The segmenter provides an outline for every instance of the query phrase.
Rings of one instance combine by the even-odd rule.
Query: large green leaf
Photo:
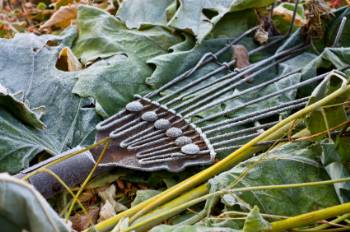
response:
[[[77,27],[78,25],[78,38],[74,45],[73,50],[80,59],[85,64],[95,60],[98,58],[105,58],[116,54],[122,52],[139,57],[140,59],[144,61],[155,56],[166,53],[169,47],[181,41],[181,38],[173,35],[168,31],[160,27],[153,27],[141,31],[135,30],[128,30],[121,21],[104,11],[97,8],[86,6],[80,6],[78,12]]]
[[[260,214],[259,208],[255,206],[248,214],[243,227],[243,231],[241,232],[259,232],[271,230],[271,226]]]
[[[350,95],[346,94],[336,98],[327,104],[330,106],[328,107],[321,108],[310,113],[305,120],[307,125],[308,130],[313,134],[326,131],[331,129],[340,125],[348,120],[344,105],[342,103],[346,101]],[[339,88],[344,84],[343,81],[334,75],[331,74],[330,79],[324,79],[315,89],[310,97],[309,104],[313,103],[320,100],[333,92]]]
[[[79,72],[78,77],[79,77],[78,81],[74,87],[73,92],[83,97],[91,96],[91,97],[95,98],[102,109],[107,115],[111,115],[117,112],[129,102],[132,100],[135,94],[140,94],[148,90],[147,86],[145,84],[145,78],[153,72],[150,67],[133,55],[117,54],[107,59],[98,61],[86,69]]]
[[[117,17],[124,21],[129,28],[139,28],[143,25],[159,25],[173,27],[185,31],[190,31],[201,43],[206,36],[216,30],[217,24],[221,24],[224,19],[230,12],[235,12],[230,16],[237,17],[241,17],[248,12],[239,12],[247,9],[251,9],[263,7],[270,5],[275,0],[250,0],[246,1],[236,0],[212,1],[208,0],[181,0],[179,6],[174,15],[168,13],[174,8],[175,5],[173,0],[160,1],[152,0],[141,1],[137,0],[125,0],[117,12]],[[238,31],[238,28],[245,25],[237,23],[235,26],[234,30]],[[229,33],[233,29],[231,24],[225,33]],[[253,15],[250,19],[255,19]]]
[[[47,41],[58,38],[53,36],[45,37],[39,37],[32,34],[17,34],[15,38],[11,40],[0,40],[0,82],[9,89],[12,93],[22,93],[22,98],[24,102],[28,103],[30,107],[35,108],[39,107],[44,108],[46,113],[41,118],[47,127],[38,135],[41,141],[44,141],[51,146],[46,146],[44,150],[50,150],[53,155],[75,146],[82,144],[91,143],[94,139],[94,127],[98,120],[99,120],[93,108],[85,108],[85,106],[91,105],[91,101],[87,99],[83,99],[75,95],[71,92],[76,80],[75,73],[64,72],[55,68],[57,57],[61,48],[60,46],[52,47],[47,45]],[[18,171],[20,167],[26,167],[33,155],[43,149],[43,143],[38,141],[30,136],[27,139],[21,140],[21,145],[14,139],[11,131],[17,130],[23,126],[17,121],[12,121],[5,115],[0,126],[2,135],[0,138],[0,143],[7,145],[0,148],[4,151],[0,155],[0,159],[6,159],[11,160],[8,156],[17,156],[9,166],[2,165],[1,171],[9,171],[13,172]],[[26,134],[25,129],[20,129],[17,134]],[[40,150],[31,149],[36,143]]]
[[[320,149],[321,156],[321,160],[324,167],[331,179],[348,178],[349,176],[349,172],[347,166],[346,160],[344,160],[339,153],[339,146],[341,146],[341,142],[342,138],[339,137],[336,144],[332,141],[326,139],[321,142],[321,151]],[[350,201],[350,184],[347,182],[341,183],[334,184],[335,189],[341,203]],[[348,150],[348,144],[346,144]],[[346,139],[348,138],[343,138]]]
[[[170,52],[167,54],[160,55],[148,60],[148,63],[154,65],[156,68],[152,75],[145,81],[150,85],[154,87],[159,87],[171,80],[173,78],[181,74],[194,66],[203,55],[210,52],[214,53],[226,45],[229,39],[231,40],[250,28],[256,24],[256,17],[252,11],[244,11],[242,12],[238,12],[227,14],[217,25],[212,33],[208,36],[208,40],[203,41],[201,44],[196,44],[192,37],[185,34],[185,40],[181,43],[175,45],[170,48]],[[213,69],[218,67],[215,63],[204,67],[192,76],[191,79],[195,79]],[[231,55],[231,51],[230,51],[219,57],[219,59],[229,59]],[[254,47],[251,42],[245,40],[244,44],[250,48]],[[233,29],[232,25],[238,25]]]
[[[342,69],[348,66],[349,65],[350,53],[350,48],[348,47],[343,47],[339,48],[325,48],[320,55],[309,63],[305,65],[305,66],[303,70],[303,75],[308,78],[311,77],[316,76],[319,70],[326,69],[331,69],[333,68],[338,69]],[[349,71],[348,68],[347,71]]]
[[[183,50],[183,47],[190,46],[193,42],[190,37],[187,37],[186,41],[180,45],[184,46],[182,47],[177,46],[172,48],[173,52],[166,54],[158,56],[148,60],[148,63],[152,64],[156,66],[156,68],[152,75],[146,79],[147,84],[153,87],[157,88],[163,85],[175,77],[181,74],[186,71],[197,63],[201,56],[208,52],[214,52],[220,49],[226,44],[227,40],[223,39],[219,39],[207,41],[205,41],[200,45],[198,45],[188,50]],[[191,79],[193,79],[218,67],[218,65],[214,64],[209,64],[199,70]]]
[[[148,189],[146,190],[138,190],[136,193],[136,194],[135,198],[131,204],[132,207],[155,196],[161,192],[158,190]]]
[[[39,231],[62,232],[67,232],[71,230],[50,206],[42,196],[30,185],[6,174],[0,174],[0,222],[2,231],[20,232],[25,231]]]
[[[309,130],[313,133],[321,132],[336,126],[345,121],[347,117],[345,113],[344,106],[337,104],[343,102],[350,97],[346,94],[335,99],[327,105],[334,105],[333,107],[329,107],[317,110],[310,114],[306,120],[307,125]],[[345,68],[349,65],[350,53],[350,48],[325,48],[323,52],[316,58],[306,65],[306,66],[303,70],[303,79],[307,79],[305,78],[308,77],[317,75],[318,71],[326,69],[330,70],[332,69],[336,69],[340,70]],[[315,88],[312,92],[310,103],[314,102],[321,99],[334,91],[342,85],[342,81],[340,78],[333,74],[330,79],[326,79]],[[349,74],[349,69],[345,69],[344,72]]]
[[[40,114],[33,111],[23,102],[17,99],[13,94],[9,93],[7,89],[4,86],[0,85],[0,106],[10,112],[16,117],[18,118],[23,122],[36,128],[41,128],[45,127],[44,123],[40,120]]]
[[[254,157],[215,177],[209,181],[211,186],[210,191],[212,192],[224,189],[233,188],[233,184],[239,179],[238,183],[234,188],[267,185],[276,185],[283,184],[300,183],[325,180],[329,179],[327,174],[319,162],[319,153],[312,144],[305,142],[287,143],[286,144],[258,156]],[[237,195],[227,193],[226,198],[233,198],[237,201],[226,201],[224,195],[223,202],[228,210],[238,204],[237,202],[243,201],[245,205],[252,206],[256,205],[265,213],[289,216],[299,214],[318,209],[338,204],[338,199],[332,185],[325,185],[324,186],[297,188],[293,188],[281,190],[268,190],[249,192],[243,192]],[[240,174],[247,172],[240,180],[239,178]],[[235,198],[239,195],[239,199]]]
[[[167,13],[166,11],[169,6],[174,0],[161,0],[163,1],[155,0],[141,0],[143,1],[135,0],[127,0],[123,1],[118,11],[116,16],[121,19],[125,23],[128,28],[138,28],[142,25],[159,25],[163,26],[167,24]]]
[[[245,89],[264,82],[269,80],[279,75],[284,75],[295,70],[299,69],[302,65],[306,64],[315,58],[315,55],[306,52],[279,64],[276,69],[271,69],[259,75],[251,82],[246,84],[241,88],[235,89],[233,93],[237,94],[238,93]],[[301,79],[301,73],[296,73],[263,88],[258,91],[253,92],[246,95],[241,95],[239,98],[228,101],[225,103],[226,107],[231,108],[245,103],[252,100],[281,90],[288,87],[299,83]],[[246,107],[240,110],[233,113],[232,116],[237,116],[248,113],[268,108],[285,103],[286,102],[291,101],[297,98],[297,90],[286,91],[282,94]]]
[[[339,29],[340,24],[343,18],[344,17],[345,17],[349,18],[350,14],[350,8],[348,7],[344,7],[339,9],[338,9],[332,14],[336,17],[327,18],[329,19],[325,21],[325,28],[326,30],[324,38],[320,39],[323,41],[320,41],[323,45],[328,47],[333,46],[334,42],[335,39]],[[344,29],[337,45],[335,46],[342,47],[349,47],[350,45],[350,21],[348,20],[347,19]]]
[[[6,171],[11,173],[15,173],[25,167],[29,167],[29,161],[33,158],[38,154],[44,151],[52,155],[58,152],[58,147],[53,138],[42,131],[39,131],[33,128],[27,127],[21,122],[14,118],[13,116],[3,109],[0,109],[0,140],[1,144],[0,149],[0,172]]]
[[[241,11],[246,9],[264,7],[272,4],[275,0],[249,0],[245,1],[237,0],[229,0],[219,1],[203,0],[199,1],[195,0],[180,0],[180,6],[178,10],[170,21],[168,25],[182,30],[190,30],[197,38],[200,42],[212,31],[214,27],[220,20],[223,16],[229,12],[235,11]]]

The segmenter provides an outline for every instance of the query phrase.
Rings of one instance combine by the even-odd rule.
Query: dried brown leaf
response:
[[[250,65],[249,58],[249,56],[247,48],[244,46],[239,44],[237,45],[232,46],[233,52],[233,59],[235,60],[235,64],[236,68],[241,69]]]
[[[69,219],[71,220],[73,229],[77,230],[78,231],[82,231],[88,228],[91,224],[95,224],[99,215],[99,211],[100,211],[99,207],[95,207],[97,206],[93,207],[90,207],[87,211],[88,214],[87,215],[81,214],[76,214],[72,217]]]
[[[91,201],[95,201],[96,195],[96,193],[92,190],[87,190],[80,194],[79,199],[79,201],[83,203]]]
[[[81,64],[77,58],[73,53],[70,48],[66,47],[60,51],[60,53],[58,59],[56,63],[56,67],[61,70],[66,71],[78,71],[82,69],[82,65]]]
[[[289,23],[291,23],[293,18],[293,11],[286,8],[281,5],[275,7],[273,11],[273,16],[279,16],[285,21]],[[294,25],[298,27],[304,26],[307,22],[308,21],[300,16],[301,15],[296,14],[295,21],[294,20]]]
[[[76,19],[77,15],[77,11],[78,5],[76,4],[72,4],[74,5],[70,5],[64,6],[60,8],[54,13],[52,15],[48,21],[43,24],[40,28],[40,30],[47,28],[55,27],[63,29],[70,25],[72,21]]]
[[[115,215],[116,215],[116,211],[114,209],[113,205],[108,201],[106,201],[101,208],[100,212],[99,213],[99,217],[98,222],[100,222],[106,219],[110,218]]]
[[[98,194],[103,201],[104,201],[104,205],[102,207],[100,212],[100,216],[99,220],[103,220],[100,218],[104,218],[105,219],[110,217],[114,215],[119,212],[123,211],[127,209],[127,207],[120,203],[115,200],[116,193],[116,189],[115,185],[112,184],[111,186],[103,190],[98,190]]]

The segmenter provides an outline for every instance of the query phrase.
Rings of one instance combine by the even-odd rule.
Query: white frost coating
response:
[[[131,102],[126,105],[126,109],[131,112],[138,112],[143,110],[144,106],[138,101],[134,101],[132,102]]]
[[[180,136],[182,137],[178,137],[175,141],[175,144],[179,146],[182,146],[192,143],[192,139],[190,137],[184,136]]]
[[[180,128],[173,127],[169,128],[166,132],[166,134],[168,137],[175,138],[176,138],[182,135],[183,133],[181,129]]]
[[[169,120],[165,119],[157,119],[159,120],[155,121],[154,126],[156,129],[161,130],[166,130],[171,127],[171,124]]]
[[[183,145],[185,146],[181,147],[181,151],[186,154],[191,155],[197,154],[200,150],[199,146],[195,145],[197,144],[189,143],[191,144]]]
[[[157,116],[156,112],[152,111],[148,111],[144,113],[143,113],[141,117],[144,121],[152,122],[157,120],[158,118],[158,114]]]

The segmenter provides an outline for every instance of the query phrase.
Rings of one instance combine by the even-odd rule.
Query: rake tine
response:
[[[225,63],[217,69],[214,70],[200,78],[191,82],[184,86],[174,91],[170,94],[166,95],[158,100],[158,102],[163,102],[169,98],[183,91],[192,87],[196,84],[200,83],[200,82],[209,78],[223,71],[228,69],[229,67],[230,66],[234,64],[234,61],[229,61],[231,62]],[[174,99],[167,103],[165,104],[168,105],[169,105],[177,101],[177,100]],[[181,95],[183,98],[185,95],[184,96]]]
[[[183,107],[193,103],[200,99],[201,99],[205,96],[208,96],[207,99],[210,98],[209,100],[221,95],[226,92],[232,89],[232,88],[233,87],[229,85],[231,84],[248,74],[261,67],[267,64],[271,61],[277,58],[282,57],[285,55],[289,54],[295,50],[295,52],[298,52],[305,49],[305,46],[301,47],[301,45],[297,46],[282,52],[276,54],[257,63],[252,65],[251,68],[246,69],[236,75],[229,74],[224,76],[222,79],[226,79],[233,76],[233,78],[226,80],[225,80],[208,90],[202,93],[197,95],[189,100],[185,101],[178,105],[172,108],[175,110],[177,110]],[[211,95],[214,91],[216,93],[212,95]],[[220,90],[222,87],[223,89]],[[219,90],[221,91],[217,92]]]
[[[209,104],[206,103],[211,99],[207,99],[209,98],[214,99],[220,96],[220,92],[216,94],[214,95],[216,96],[211,96],[200,101],[194,104],[180,112],[180,114],[185,115],[185,118],[188,118],[198,113],[209,109],[228,100],[230,100],[247,93],[251,92],[268,85],[272,83],[276,82],[276,80],[282,79],[291,75],[291,74],[290,74],[281,78],[280,76],[271,80],[265,82],[256,86],[247,89],[239,93],[216,100],[215,101]],[[292,57],[292,55],[283,58],[272,63],[266,66],[242,79],[230,87],[232,89],[246,82],[260,74],[266,71],[282,62]],[[208,104],[198,109],[194,109],[197,107],[204,104]],[[296,71],[298,72],[292,72],[292,74],[296,73],[302,71],[300,70]],[[189,112],[191,113],[187,115],[188,111]]]
[[[158,102],[162,102],[171,97],[186,90],[207,79],[227,69],[235,63],[235,60],[233,60],[227,63],[223,63],[222,66],[199,78],[176,90],[170,94],[163,97],[158,100]],[[170,105],[177,102],[182,100],[183,98],[203,89],[211,85],[213,83],[209,83],[209,84],[203,86],[199,86],[198,88],[191,90],[187,92],[183,93],[170,101],[166,103],[166,105]],[[249,56],[254,54],[275,44],[281,41],[284,38],[279,38],[267,44],[260,46],[257,48],[249,52]],[[215,81],[216,82],[222,81],[227,79],[237,74],[239,74],[249,68],[253,67],[253,65],[257,65],[257,63],[246,67],[245,68],[240,70],[236,70],[233,72],[222,77]]]
[[[250,139],[255,137],[261,134],[261,132],[256,132],[258,133],[255,133],[243,136],[237,137],[236,138],[223,141],[215,143],[212,144],[212,145],[216,150],[216,147],[218,147],[222,145],[229,144],[244,140]]]
[[[217,52],[213,54],[209,55],[208,53],[203,56],[205,57],[209,57],[209,59],[204,58],[206,59],[201,58],[197,64],[191,69],[187,71],[161,87],[154,91],[144,96],[148,98],[149,98],[153,97],[174,84],[186,78],[192,74],[199,68],[215,59],[223,53],[232,46],[232,45],[237,43],[245,37],[257,29],[257,27],[253,27],[240,35],[240,36],[235,39],[228,45],[221,49]]]
[[[206,117],[197,121],[194,122],[197,123],[201,123],[205,121],[211,120],[235,111],[244,107],[254,104],[273,97],[278,96],[288,91],[292,90],[297,89],[300,87],[308,85],[312,83],[323,79],[329,73],[325,73],[325,74],[320,75],[301,82],[296,84],[267,95],[261,97],[248,102],[237,107],[232,108]]]
[[[295,2],[295,6],[294,6],[292,19],[291,24],[288,31],[287,35],[289,36],[292,32],[293,30],[296,17],[297,13],[298,5],[299,4],[299,0],[296,0]]]
[[[224,120],[220,122],[216,123],[203,127],[202,128],[203,131],[207,134],[209,134],[222,130],[223,128],[228,129],[232,127],[242,125],[256,121],[265,118],[276,115],[280,114],[279,113],[291,110],[298,108],[303,107],[306,105],[308,98],[309,97],[305,98],[304,98],[292,101],[276,106],[262,110],[257,111],[231,119]]]
[[[174,151],[180,150],[180,148],[178,147],[174,147],[172,148],[168,148],[160,150],[155,151],[144,155],[143,157],[147,156],[148,157],[154,157],[159,156],[164,154],[164,155]],[[141,155],[136,155],[139,156]]]
[[[136,157],[139,158],[144,158],[149,156],[149,153],[156,151],[160,149],[171,148],[171,147],[175,147],[176,144],[173,142],[169,142],[171,143],[167,143],[159,146],[153,147],[149,149],[144,150],[136,154]]]
[[[236,44],[242,39],[246,36],[250,34],[259,28],[259,26],[256,26],[248,30],[242,34],[236,39],[232,41],[232,42],[228,44],[224,47],[215,53],[216,58],[217,57],[224,53],[225,52],[229,49],[235,44]]]
[[[133,140],[133,142],[127,144],[128,149],[137,149],[138,147],[139,146],[145,144],[149,142],[151,142],[156,139],[160,139],[160,138],[164,137],[164,132],[162,131],[157,130],[157,131],[150,133],[146,136],[143,136],[137,139]]]
[[[301,72],[302,69],[298,69],[298,70],[288,73],[284,75],[277,76],[277,77],[265,82],[242,91],[242,92],[237,93],[227,97],[223,99],[223,102],[227,100],[233,99],[235,98],[251,92],[256,91],[271,84],[284,79],[290,76]],[[220,104],[221,100],[216,100],[218,101],[213,102],[194,111],[189,114],[184,116],[185,118],[189,118],[199,113],[200,112],[207,110],[215,105]]]
[[[212,137],[208,137],[209,140],[212,141],[220,140],[239,135],[260,130],[261,129],[265,129],[270,127],[278,123],[278,121],[276,121],[274,122],[268,123],[257,126],[252,127],[229,133],[225,133],[217,136]]]
[[[170,141],[168,142],[172,141],[172,139],[168,137],[163,138],[161,138],[160,138],[156,140],[152,141],[149,141],[139,145],[131,146],[128,147],[129,150],[136,150],[146,148],[150,146],[152,146],[151,150],[152,149],[154,149],[156,144],[161,143],[165,141]],[[164,135],[162,136],[163,137],[164,137]]]
[[[268,141],[260,142],[256,144],[252,145],[255,146],[264,146],[276,144],[282,142],[289,142],[290,140],[290,138],[282,138],[280,139],[272,140]],[[241,145],[236,145],[228,147],[218,148],[215,149],[217,152],[230,151],[237,149],[245,145],[243,144],[239,144]],[[342,132],[340,131],[334,131],[336,132],[331,132],[331,136],[336,136],[342,134]],[[204,151],[202,152],[206,152],[208,151]],[[349,134],[345,135],[348,136],[348,135]],[[293,142],[293,139],[292,140]]]
[[[148,158],[142,159],[139,160],[140,163],[145,165],[168,162],[170,161],[174,161],[189,156],[182,153],[171,153],[169,154],[157,157],[156,159],[152,158]]]
[[[346,22],[347,22],[347,17],[344,16],[342,19],[342,20],[339,27],[334,41],[332,47],[337,47],[339,42],[344,30]]]
[[[114,115],[111,117],[97,124],[96,129],[97,130],[104,130],[114,126],[115,125],[124,121],[128,120],[134,116],[130,114],[120,117],[119,119],[119,115],[120,115],[126,112],[126,110],[122,110],[119,114]]]

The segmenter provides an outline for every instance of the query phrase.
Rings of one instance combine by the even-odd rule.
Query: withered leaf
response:
[[[53,14],[52,15],[49,20],[44,23],[40,28],[40,30],[47,28],[56,27],[63,29],[67,27],[71,24],[72,20],[76,19],[77,15],[77,11],[78,5],[76,4],[71,4],[73,5],[69,5],[61,7]]]
[[[87,209],[87,215],[77,213],[72,217],[69,219],[71,220],[73,229],[77,230],[78,231],[82,231],[88,228],[91,224],[91,223],[96,224],[100,209],[99,208],[99,207],[94,206],[96,207],[91,207]]]
[[[235,64],[236,68],[241,69],[249,65],[250,64],[249,60],[249,56],[247,48],[243,45],[237,44],[239,45],[236,45],[232,46],[233,52],[233,59],[235,60]]]

